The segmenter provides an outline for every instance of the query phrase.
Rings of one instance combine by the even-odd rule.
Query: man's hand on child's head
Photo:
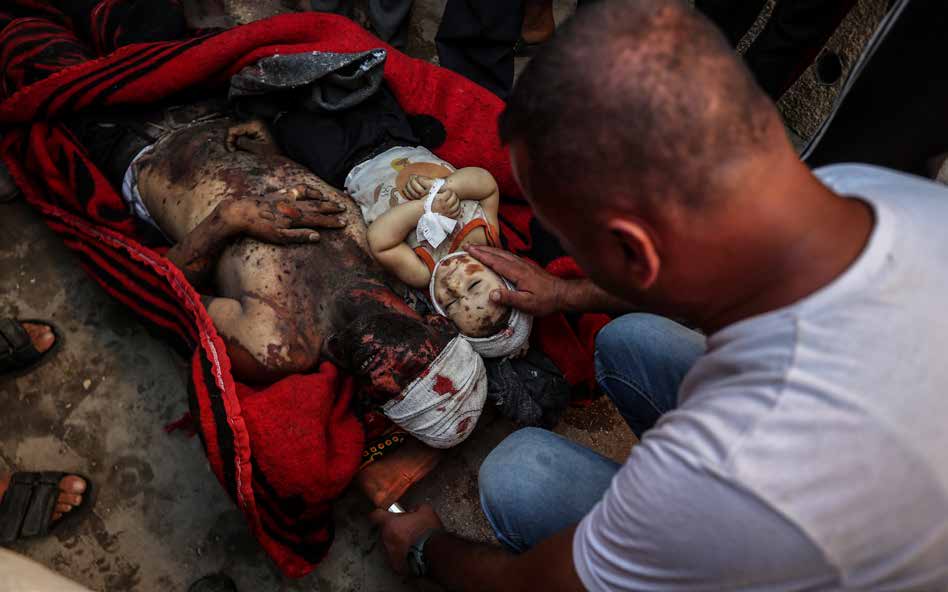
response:
[[[468,252],[475,258],[489,267],[498,274],[506,278],[516,286],[515,290],[500,289],[492,291],[490,297],[493,302],[514,308],[535,316],[540,317],[563,310],[561,292],[565,281],[552,275],[534,263],[503,250],[490,247],[472,245],[468,247]]]
[[[461,212],[461,201],[455,192],[451,190],[438,193],[432,204],[432,212],[438,213],[453,219],[457,219]]]

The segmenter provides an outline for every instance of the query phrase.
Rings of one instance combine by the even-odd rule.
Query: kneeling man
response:
[[[923,179],[869,166],[839,165],[811,171],[798,160],[774,107],[716,29],[682,0],[600,2],[579,14],[524,71],[500,124],[521,185],[539,216],[604,291],[587,281],[563,282],[489,248],[471,252],[517,285],[517,291],[499,290],[493,297],[532,313],[620,306],[620,299],[701,328],[705,337],[663,318],[638,314],[620,318],[598,335],[598,381],[641,439],[622,466],[549,432],[521,429],[500,445],[480,468],[483,509],[505,549],[472,544],[446,533],[430,508],[403,515],[374,514],[394,568],[431,576],[453,590],[947,590],[948,572],[948,321],[945,315],[948,189]]]

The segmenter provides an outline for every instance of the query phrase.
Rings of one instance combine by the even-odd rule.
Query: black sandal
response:
[[[21,320],[7,318],[0,320],[0,374],[6,374],[11,373],[18,376],[34,369],[49,358],[59,348],[61,340],[61,334],[53,324],[47,321],[29,319]],[[46,352],[39,352],[33,345],[30,335],[23,327],[23,323],[42,325],[50,327],[54,336],[54,343]]]
[[[51,528],[58,528],[69,521],[73,521],[89,510],[92,504],[92,482],[82,474],[50,471],[44,472],[17,472],[12,475],[7,489],[0,501],[0,545],[7,545],[21,539],[49,534]],[[71,475],[84,479],[87,488],[82,494],[82,503],[63,515],[54,523],[53,516],[60,493],[60,480]]]

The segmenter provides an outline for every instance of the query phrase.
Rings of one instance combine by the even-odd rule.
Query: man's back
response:
[[[589,589],[948,589],[948,429],[948,366],[942,358],[948,347],[948,321],[940,308],[948,289],[948,275],[940,267],[948,258],[948,236],[940,225],[948,218],[948,189],[923,180],[869,167],[847,165],[818,170],[818,177],[839,194],[861,197],[873,205],[877,221],[868,245],[853,265],[829,285],[793,305],[731,325],[710,337],[707,351],[681,385],[679,408],[665,415],[636,448],[600,505],[582,522],[574,541],[575,564]]]

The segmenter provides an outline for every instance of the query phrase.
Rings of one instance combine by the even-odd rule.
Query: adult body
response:
[[[622,317],[599,333],[597,359],[599,382],[642,439],[622,466],[550,433],[524,429],[507,438],[485,461],[479,482],[485,513],[508,550],[473,544],[438,530],[441,522],[428,507],[407,515],[374,514],[395,569],[414,565],[455,590],[756,590],[859,589],[940,590],[948,586],[948,439],[942,427],[948,416],[948,374],[940,360],[948,332],[937,305],[948,284],[940,264],[948,249],[937,221],[948,215],[948,191],[925,180],[877,168],[849,165],[812,172],[798,160],[773,106],[717,30],[682,1],[606,2],[581,13],[525,71],[500,123],[520,183],[539,216],[595,281],[563,282],[491,250],[475,250],[476,256],[516,282],[517,292],[497,292],[498,299],[538,315],[556,310],[622,309],[626,304],[688,321],[709,338],[665,319],[641,314]]]
[[[136,192],[149,215],[173,245],[166,255],[204,295],[208,312],[226,343],[234,372],[245,381],[270,381],[288,374],[309,371],[327,357],[352,370],[365,382],[365,394],[378,403],[396,396],[437,357],[457,331],[436,319],[422,319],[393,292],[385,275],[367,252],[364,221],[352,200],[301,165],[281,155],[272,138],[257,131],[248,136],[247,126],[224,114],[205,121],[198,120],[161,137],[131,165]]]

